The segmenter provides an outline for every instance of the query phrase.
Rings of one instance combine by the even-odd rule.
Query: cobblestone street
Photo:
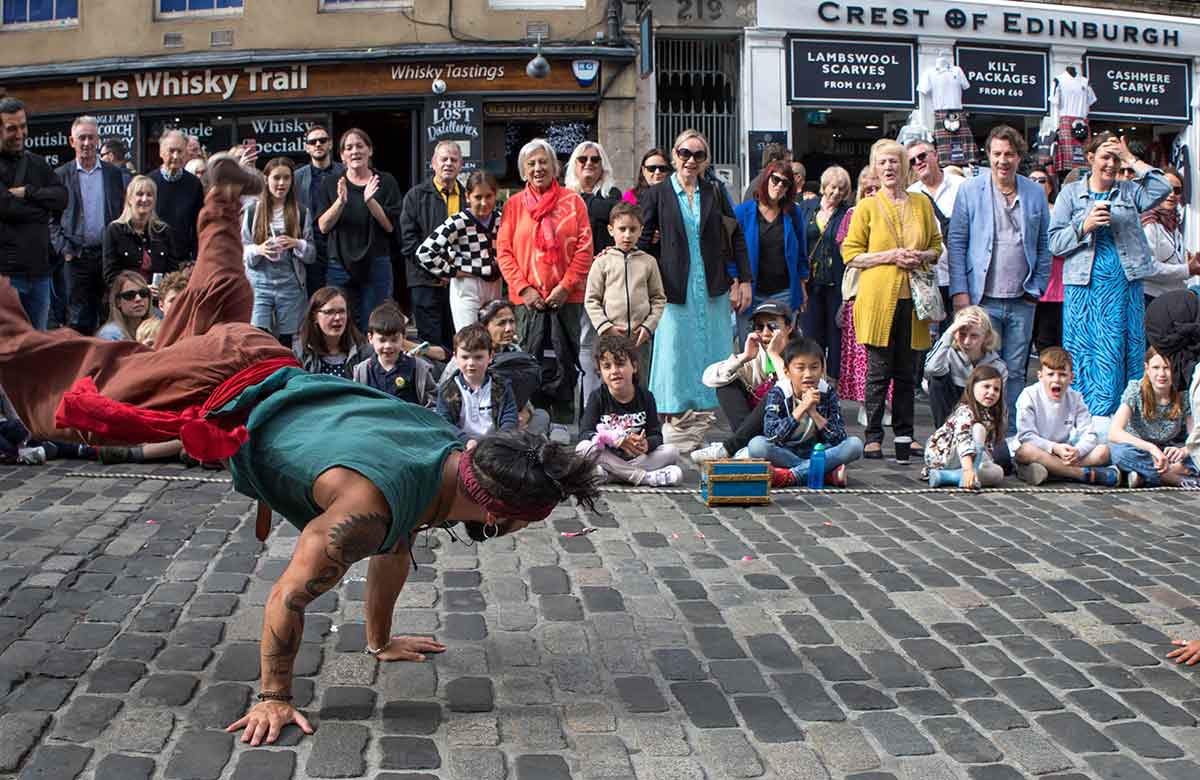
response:
[[[1194,524],[1200,497],[1181,492],[835,493],[781,496],[765,510],[706,509],[693,493],[606,493],[600,517],[561,507],[544,527],[472,548],[433,535],[415,551],[418,566],[400,600],[395,630],[437,635],[451,650],[427,664],[381,664],[364,654],[362,563],[339,588],[312,604],[297,666],[296,697],[318,729],[310,738],[290,726],[276,747],[249,749],[221,730],[245,711],[257,687],[262,604],[291,552],[296,531],[280,524],[265,546],[253,539],[253,506],[222,483],[72,477],[76,464],[0,468],[0,774],[28,778],[268,780],[345,777],[469,780],[814,778],[1007,780],[1020,777],[1185,780],[1200,778],[1200,692],[1194,672],[1163,662],[1170,637],[1199,634],[1200,531]],[[856,487],[915,488],[916,463],[906,471],[883,465],[851,471]],[[126,471],[227,478],[169,467],[114,467]],[[562,536],[586,524],[599,528],[587,537]]]

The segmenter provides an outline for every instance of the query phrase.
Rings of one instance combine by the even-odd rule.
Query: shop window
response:
[[[413,8],[413,0],[320,0],[320,11],[324,12],[359,11],[365,11],[396,8]]]
[[[3,26],[75,26],[78,22],[78,0],[3,0]]]
[[[586,0],[489,0],[489,7],[495,10],[551,10],[582,9],[586,7]]]
[[[241,13],[243,6],[243,0],[157,0],[157,16],[162,17],[176,17],[188,15],[227,15]]]

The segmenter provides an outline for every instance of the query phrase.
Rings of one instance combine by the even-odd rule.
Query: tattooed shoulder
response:
[[[375,553],[387,537],[391,524],[391,517],[380,513],[368,513],[364,514],[353,514],[330,527],[326,551],[328,556],[346,567]]]

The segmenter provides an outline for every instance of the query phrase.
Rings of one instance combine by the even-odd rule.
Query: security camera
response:
[[[432,89],[433,93],[439,95],[444,94],[447,90],[447,84],[443,79],[439,78],[432,81]]]

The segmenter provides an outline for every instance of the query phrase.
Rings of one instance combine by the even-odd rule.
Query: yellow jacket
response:
[[[909,195],[903,220],[896,208],[882,191],[855,206],[847,235],[842,245],[843,260],[848,263],[860,254],[880,252],[901,247],[922,250],[933,250],[940,254],[942,240],[929,199],[922,195]],[[853,312],[855,333],[860,344],[880,347],[889,346],[897,301],[902,297],[909,298],[909,273],[893,264],[883,264],[862,270]],[[928,321],[918,320],[914,312],[912,330],[911,349],[926,350],[931,344]]]

